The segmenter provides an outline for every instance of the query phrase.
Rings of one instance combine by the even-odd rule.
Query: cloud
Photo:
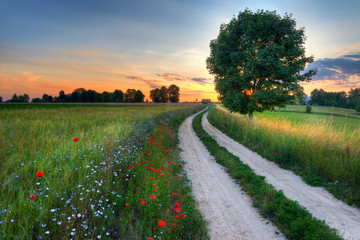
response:
[[[209,79],[205,78],[193,78],[190,80],[200,83],[208,83]]]
[[[337,58],[326,58],[317,60],[308,66],[306,70],[317,68],[318,70],[317,74],[313,78],[313,80],[337,80],[340,82],[348,82],[351,76],[355,76],[360,77],[360,53],[351,53],[353,54],[348,54],[341,56]]]
[[[159,88],[164,85],[161,85],[160,83],[161,81],[153,79],[145,79],[141,77],[135,76],[127,76],[126,78],[138,81],[141,81],[147,83],[150,87],[151,88]]]
[[[184,81],[188,80],[188,78],[184,76],[179,75],[181,74],[171,73],[163,73],[161,74],[157,74],[157,76],[161,77],[163,79],[172,81],[176,80],[174,81]]]
[[[157,74],[158,77],[160,77],[165,80],[174,81],[183,81],[190,82],[192,81],[198,83],[202,85],[212,83],[212,79],[208,78],[190,77],[183,76],[179,74],[175,73],[164,73],[160,74]]]

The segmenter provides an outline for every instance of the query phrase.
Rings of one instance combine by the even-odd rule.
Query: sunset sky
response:
[[[221,0],[84,0],[0,0],[0,94],[5,100],[11,97],[13,93],[22,94],[27,93],[32,98],[41,97],[43,93],[57,95],[60,90],[70,93],[77,88],[93,89],[99,92],[131,88],[140,89],[148,99],[149,91],[153,88],[175,84],[180,87],[180,101],[193,101],[209,98],[216,102],[217,95],[214,89],[213,78],[206,69],[205,61],[210,52],[209,41],[217,37],[221,22],[228,23],[233,16],[246,8],[256,11],[258,9],[275,10],[281,15],[292,13],[297,22],[297,27],[305,27],[307,55],[313,55],[316,61],[309,67],[316,67],[320,70],[311,82],[303,85],[308,95],[315,88],[322,88],[327,91],[347,91],[351,88],[360,87],[360,16],[358,12],[360,8],[360,0],[237,0],[231,1]]]

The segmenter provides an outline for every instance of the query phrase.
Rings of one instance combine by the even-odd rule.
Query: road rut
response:
[[[231,239],[254,240],[261,239],[286,239],[281,233],[277,235],[277,229],[269,221],[262,218],[258,212],[252,207],[252,203],[250,199],[226,172],[221,165],[216,162],[196,135],[192,127],[192,122],[196,113],[186,119],[180,127],[179,131],[180,147],[182,150],[181,157],[186,163],[184,167],[187,174],[192,183],[193,194],[201,212],[208,224],[209,234],[212,239],[222,239],[220,240]]]
[[[202,126],[207,133],[215,139],[219,145],[225,147],[229,152],[238,157],[244,163],[248,164],[254,171],[258,175],[265,176],[268,183],[272,185],[278,190],[282,190],[285,196],[292,200],[296,201],[305,208],[315,217],[326,222],[331,227],[337,229],[342,237],[349,240],[360,240],[360,212],[358,208],[352,207],[337,199],[323,188],[319,187],[313,187],[308,185],[298,176],[291,171],[281,168],[274,163],[253,152],[227,136],[208,122],[207,113],[203,115]]]

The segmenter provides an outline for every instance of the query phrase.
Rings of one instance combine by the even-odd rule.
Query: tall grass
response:
[[[259,118],[255,119],[253,126],[249,126],[247,120],[244,116],[229,112],[221,106],[217,106],[214,108],[210,109],[208,117],[211,123],[231,137],[258,152],[265,157],[278,163],[285,167],[292,168],[302,174],[309,183],[326,186],[334,195],[351,203],[355,203],[360,207],[360,129],[355,130],[351,135],[347,135],[345,131],[341,132],[336,130],[328,123],[294,123],[278,118]]]
[[[62,239],[128,238],[137,239],[158,236],[169,236],[175,239],[185,236],[200,234],[206,236],[206,230],[198,212],[193,207],[193,200],[187,195],[189,191],[178,176],[182,168],[171,166],[166,160],[170,159],[176,163],[178,159],[174,148],[175,134],[155,127],[160,122],[175,124],[193,111],[166,113],[181,108],[177,107],[145,107],[60,106],[48,107],[30,106],[15,106],[1,106],[0,113],[0,231],[0,238],[29,239],[41,238]],[[139,202],[140,198],[149,198],[147,184],[150,170],[144,166],[146,161],[156,162],[154,166],[162,164],[168,167],[168,184],[159,181],[159,195],[153,203],[148,199],[145,207]],[[171,200],[187,202],[183,209],[189,217],[184,219],[174,233],[170,233],[171,223],[167,227],[159,229],[156,221],[162,219],[169,220],[171,211],[167,212]],[[156,145],[146,144],[146,140],[152,135],[162,138],[161,143],[156,139]],[[44,171],[44,177],[36,178],[36,171]],[[180,196],[171,198],[169,191],[178,192]],[[141,169],[137,164],[138,160],[144,161]],[[162,148],[167,148],[173,154],[165,153]],[[30,200],[30,194],[36,195],[35,199]],[[78,137],[80,141],[74,142],[74,137]],[[183,226],[186,232],[179,231]],[[145,151],[151,155],[144,155]]]

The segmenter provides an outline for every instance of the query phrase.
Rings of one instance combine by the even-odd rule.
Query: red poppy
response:
[[[166,153],[170,152],[168,150],[164,150],[165,154]]]
[[[153,192],[158,192],[158,190],[156,189],[154,189]]]
[[[36,195],[30,194],[30,199],[32,200],[36,198]]]
[[[145,201],[142,201],[141,204],[144,205],[145,205]]]
[[[141,202],[143,199],[144,198],[140,198],[139,201]]]
[[[152,198],[150,199],[154,199],[157,198],[153,195],[149,196]]]
[[[134,167],[135,166],[130,166],[130,169],[133,169]]]
[[[180,203],[176,203],[175,206],[176,207],[180,207]]]
[[[38,171],[36,174],[37,177],[40,178],[38,177],[43,177],[43,175],[44,175],[42,171]]]
[[[177,219],[181,218],[177,215],[174,217]]]
[[[155,240],[153,238],[149,237],[148,240]]]
[[[129,204],[127,203],[125,203],[125,206],[129,206]]]
[[[176,223],[173,223],[174,226],[176,226]]]
[[[118,191],[118,187],[117,188],[116,186],[115,191]]]
[[[165,175],[163,173],[159,175],[163,177]]]
[[[182,218],[185,218],[186,215],[184,214],[180,214],[181,219]]]
[[[153,184],[153,186],[156,186],[156,184]]]
[[[137,163],[138,166],[140,166],[140,163]]]
[[[180,174],[178,177],[181,178]]]
[[[180,162],[179,166],[181,167],[182,165]]]
[[[168,179],[164,179],[164,182],[168,181],[166,180]]]
[[[76,142],[80,139],[77,137],[76,137],[72,140],[75,142]]]
[[[162,220],[161,219],[158,223],[159,226],[162,227],[166,225],[166,223]]]

